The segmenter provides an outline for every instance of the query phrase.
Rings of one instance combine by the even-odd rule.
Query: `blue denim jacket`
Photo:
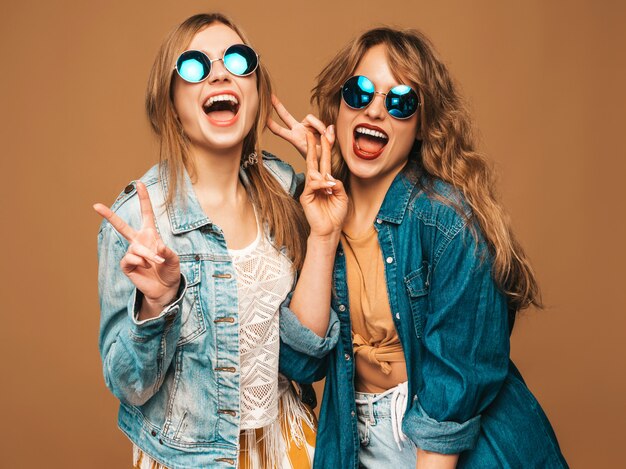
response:
[[[491,260],[484,240],[473,236],[465,218],[456,209],[433,196],[437,195],[463,207],[467,207],[459,193],[440,181],[435,182],[429,196],[425,191],[415,162],[410,162],[396,178],[387,193],[374,224],[384,260],[388,295],[394,323],[403,347],[408,375],[409,400],[403,422],[403,431],[420,449],[447,454],[461,453],[458,468],[560,468],[566,465],[549,422],[509,358],[509,323],[506,297],[497,287],[491,275]],[[332,353],[321,359],[302,354],[286,345],[281,348],[282,371],[294,379],[307,382],[326,377],[325,391],[321,408],[314,468],[358,468],[359,438],[357,428],[354,388],[354,365],[345,259],[340,245],[335,262],[333,308],[340,318],[340,339]]]
[[[119,428],[144,452],[170,469],[191,469],[236,466],[238,461],[239,427],[239,332],[236,276],[222,231],[210,222],[197,202],[188,174],[184,173],[184,184],[170,209],[163,207],[168,182],[159,177],[159,167],[155,166],[142,177],[154,206],[157,228],[164,242],[179,255],[183,278],[177,299],[156,318],[138,321],[136,315],[139,298],[135,288],[118,266],[129,245],[106,221],[102,223],[98,236],[99,284],[101,315],[99,344],[106,384],[121,403],[118,420]],[[338,322],[334,315],[327,338],[321,338],[302,326],[285,304],[280,311],[280,331],[282,339],[300,353],[321,357],[335,345],[338,337]],[[133,228],[141,226],[141,213],[134,185],[129,184],[111,208]],[[289,165],[268,154],[264,154],[264,165],[290,193],[294,193],[298,179]]]

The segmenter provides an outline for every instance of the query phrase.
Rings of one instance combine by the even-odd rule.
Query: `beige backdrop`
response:
[[[277,92],[292,113],[301,118],[309,111],[308,98],[316,73],[343,43],[364,29],[381,24],[421,28],[432,38],[468,97],[482,136],[482,147],[496,162],[501,174],[501,192],[519,236],[531,256],[543,288],[547,311],[527,311],[515,326],[512,355],[552,421],[565,454],[574,468],[616,467],[623,460],[626,383],[624,344],[626,337],[624,170],[625,57],[625,11],[618,1],[475,1],[261,1],[237,2],[155,1],[94,2],[68,0],[41,2],[3,2],[0,22],[2,73],[0,78],[2,173],[1,311],[0,466],[8,468],[130,468],[130,445],[116,426],[116,400],[104,386],[97,346],[99,316],[96,277],[96,236],[99,220],[90,207],[96,201],[110,203],[129,180],[139,177],[155,160],[155,148],[143,110],[144,85],[158,46],[171,27],[195,12],[218,10],[231,15],[247,32],[273,74]],[[264,144],[300,169],[304,166],[291,148],[271,137]]]

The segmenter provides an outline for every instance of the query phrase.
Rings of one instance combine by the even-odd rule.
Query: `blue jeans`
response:
[[[412,441],[396,431],[394,438],[394,426],[401,427],[396,422],[401,424],[405,407],[401,401],[397,406],[393,393],[393,388],[384,394],[377,394],[356,392],[357,424],[360,439],[359,462],[359,467],[366,469],[378,469],[383,468],[394,469],[416,468],[416,448]],[[394,408],[401,408],[398,412]],[[392,416],[395,411],[396,415]]]

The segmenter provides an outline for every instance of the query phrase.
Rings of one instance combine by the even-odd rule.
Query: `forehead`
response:
[[[377,90],[384,91],[397,85],[405,82],[396,77],[392,71],[389,63],[386,46],[382,44],[378,44],[368,49],[359,61],[354,73],[354,75],[363,75],[370,79],[374,84]]]
[[[244,43],[241,37],[231,28],[221,23],[214,23],[196,33],[192,40],[187,48],[192,49],[205,51],[213,58],[220,56],[229,45]]]

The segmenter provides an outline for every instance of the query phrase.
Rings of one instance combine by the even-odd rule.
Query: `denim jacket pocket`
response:
[[[187,344],[202,335],[206,330],[206,324],[202,310],[200,294],[201,276],[201,261],[181,261],[180,265],[181,271],[184,275],[187,281],[187,290],[183,300],[182,306],[181,331],[177,346]]]
[[[426,314],[428,307],[429,277],[429,266],[427,262],[423,262],[421,267],[405,276],[404,281],[409,297],[410,305],[413,317],[415,332],[418,339],[422,337],[424,318]]]

